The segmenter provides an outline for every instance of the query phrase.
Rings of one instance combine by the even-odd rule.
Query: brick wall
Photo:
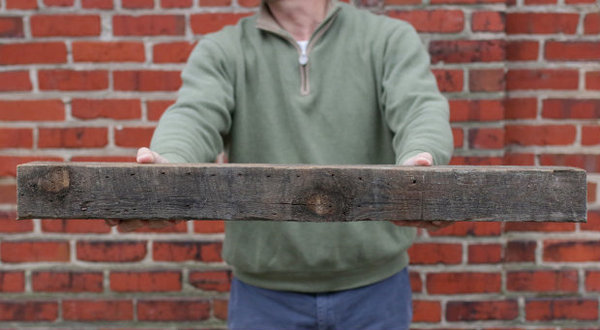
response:
[[[143,229],[133,233],[122,233],[106,226],[102,220],[79,221],[37,220],[15,221],[15,165],[33,160],[132,161],[136,147],[146,146],[160,115],[173,100],[180,82],[179,73],[196,39],[255,11],[259,0],[0,0],[0,326],[143,326],[149,328],[172,326],[223,328],[230,274],[220,258],[223,222],[187,222],[162,230]],[[585,224],[460,223],[436,232],[423,232],[410,252],[412,259],[411,277],[415,301],[415,328],[575,329],[598,328],[600,284],[600,203],[597,198],[600,170],[600,12],[595,0],[434,0],[364,0],[359,4],[382,14],[411,22],[419,31],[432,57],[432,64],[441,89],[451,101],[451,116],[456,150],[453,164],[560,165],[576,166],[588,170],[589,222]]]

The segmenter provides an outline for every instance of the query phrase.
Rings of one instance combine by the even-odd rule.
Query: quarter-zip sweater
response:
[[[438,90],[435,79],[429,68],[429,57],[414,29],[407,23],[367,12],[342,3],[331,2],[327,16],[310,38],[305,54],[290,35],[280,27],[264,4],[257,15],[243,19],[236,25],[204,37],[194,49],[182,74],[183,83],[176,102],[162,115],[152,140],[151,148],[173,162],[211,162],[226,148],[231,163],[316,164],[398,164],[421,152],[431,152],[435,164],[447,164],[451,155],[453,141],[448,121],[448,103]],[[389,222],[313,223],[250,221],[227,221],[223,253],[224,260],[233,266],[235,276],[247,283],[264,288],[305,292],[324,292],[353,288],[377,282],[403,269],[408,263],[407,251],[414,238],[416,229],[396,226]]]

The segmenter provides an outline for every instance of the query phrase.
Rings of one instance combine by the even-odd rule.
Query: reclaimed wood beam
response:
[[[389,220],[514,221],[581,222],[586,221],[586,174],[584,170],[562,167],[440,166],[427,167],[377,166],[323,166],[301,165],[217,164],[163,164],[141,165],[133,163],[72,163],[38,162],[18,166],[17,178],[18,218],[129,219],[209,219],[329,222]]]

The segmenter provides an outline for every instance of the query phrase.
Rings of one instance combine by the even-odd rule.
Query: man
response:
[[[413,28],[403,22],[374,15],[345,4],[327,0],[266,0],[258,15],[241,20],[237,25],[204,37],[193,51],[182,75],[183,83],[176,103],[165,112],[154,134],[150,148],[139,149],[137,159],[139,163],[168,162],[212,162],[227,143],[230,162],[237,163],[375,164],[421,165],[446,164],[450,158],[453,142],[448,121],[448,103],[440,94],[429,68],[429,58]],[[413,221],[402,222],[400,227],[389,222],[320,223],[233,221],[227,223],[223,255],[234,271],[230,301],[228,326],[232,329],[407,329],[412,315],[407,251],[415,236],[415,226],[436,227],[441,224]],[[132,229],[142,222],[122,223]]]

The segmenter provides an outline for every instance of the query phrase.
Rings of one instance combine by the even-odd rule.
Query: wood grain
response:
[[[334,166],[231,164],[162,164],[142,165],[131,163],[65,163],[39,162],[19,165],[17,177],[18,218],[129,219],[213,219],[236,220],[303,221],[319,222],[332,221],[414,220],[479,221],[527,221],[582,222],[586,220],[586,174],[583,170],[561,167],[528,167],[444,166],[422,167],[380,166]]]

